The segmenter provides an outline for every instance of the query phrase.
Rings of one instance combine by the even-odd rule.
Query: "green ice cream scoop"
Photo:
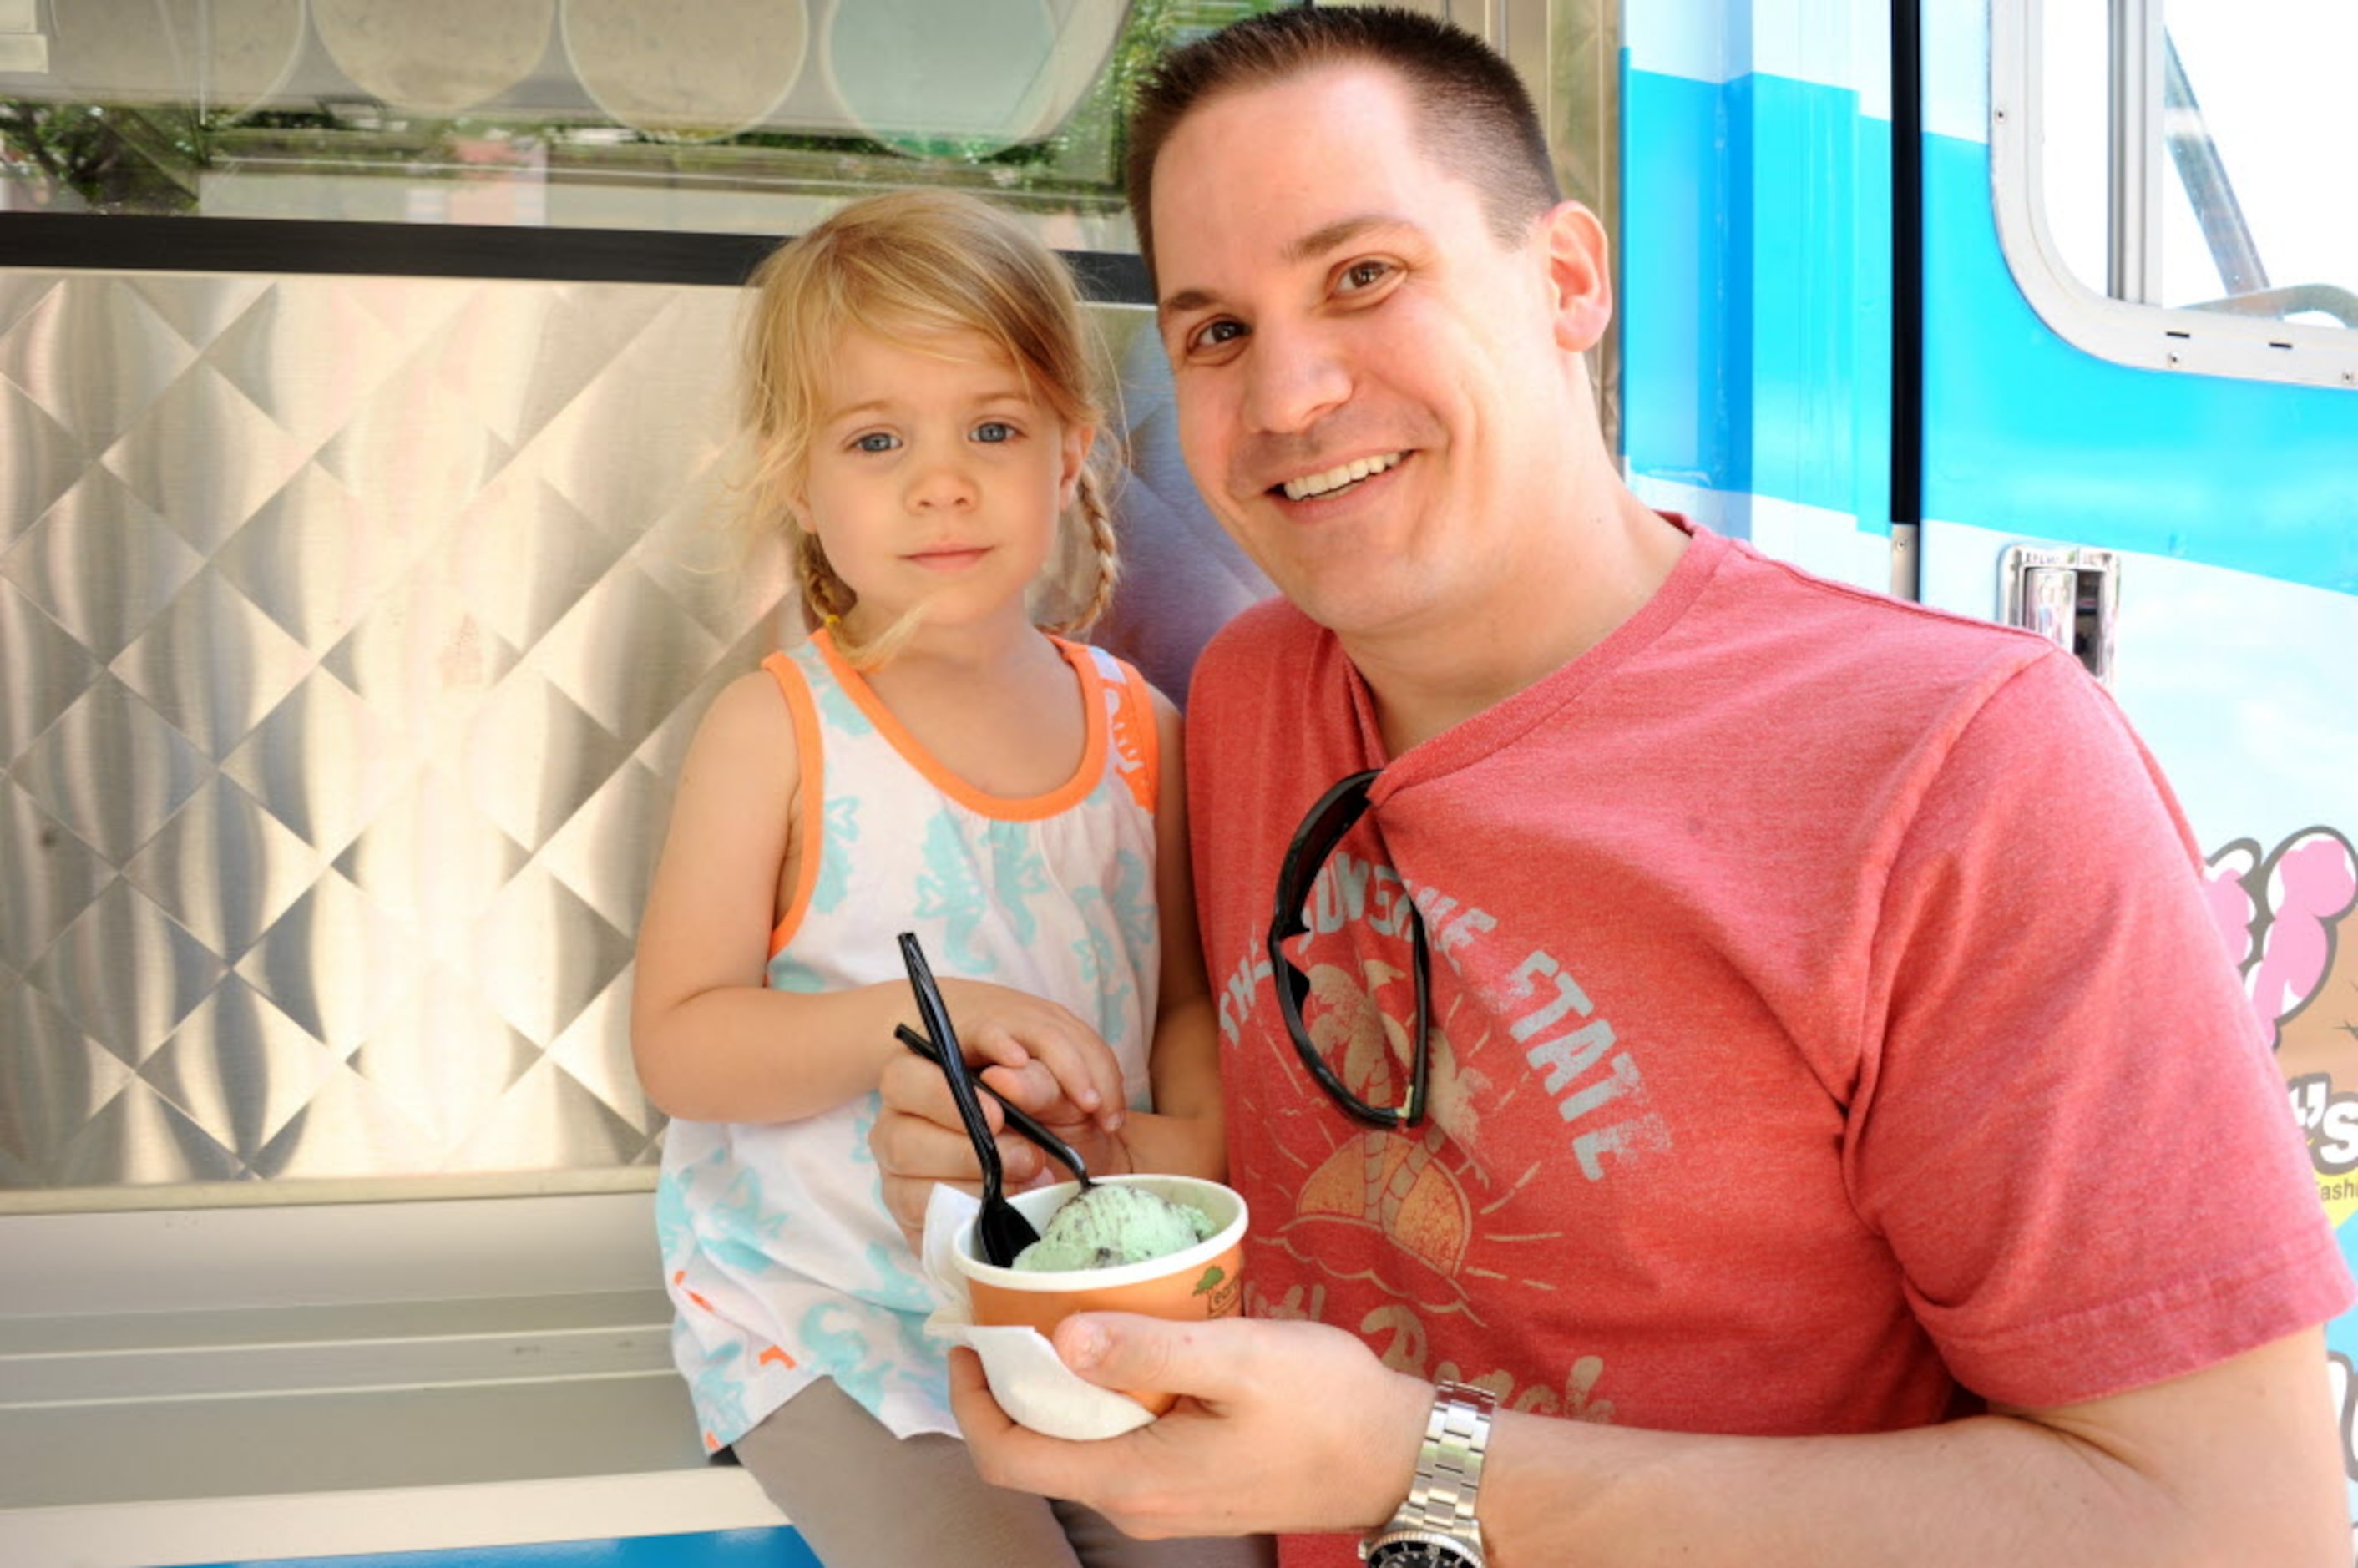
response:
[[[1209,1217],[1192,1206],[1174,1202],[1140,1186],[1102,1183],[1074,1195],[1049,1220],[1039,1241],[1018,1253],[1012,1267],[1025,1271],[1061,1271],[1114,1267],[1153,1260],[1185,1249],[1209,1237],[1215,1228]]]

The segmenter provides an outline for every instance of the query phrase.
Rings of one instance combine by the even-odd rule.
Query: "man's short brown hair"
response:
[[[1520,243],[1535,220],[1562,199],[1541,123],[1526,90],[1509,65],[1478,38],[1444,22],[1393,7],[1317,8],[1303,5],[1250,16],[1176,50],[1160,63],[1141,86],[1130,122],[1125,174],[1128,199],[1150,276],[1154,270],[1151,205],[1154,164],[1170,135],[1195,107],[1227,92],[1273,84],[1325,66],[1368,64],[1389,69],[1403,80],[1417,108],[1419,143],[1438,166],[1457,172],[1480,193],[1490,228],[1502,243]]]

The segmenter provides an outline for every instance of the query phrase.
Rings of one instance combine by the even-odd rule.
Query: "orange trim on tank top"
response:
[[[1119,771],[1136,803],[1152,816],[1158,810],[1160,773],[1159,762],[1160,728],[1146,683],[1134,666],[1116,657],[1115,662],[1123,677],[1119,688],[1118,713],[1113,721],[1115,732],[1109,743],[1120,748],[1126,736],[1135,745],[1136,768]]]
[[[860,674],[844,662],[825,628],[814,633],[811,641],[849,694],[899,754],[946,796],[987,817],[1008,821],[1038,821],[1078,805],[1094,790],[1105,767],[1109,721],[1105,712],[1103,681],[1093,658],[1084,647],[1053,636],[1049,639],[1078,678],[1086,728],[1085,752],[1074,774],[1049,793],[1027,798],[1007,798],[986,794],[944,766],[915,740]]]
[[[772,933],[768,953],[773,957],[784,948],[810,904],[815,890],[824,838],[824,764],[816,700],[799,669],[783,651],[765,657],[763,667],[772,674],[788,708],[797,754],[796,842],[799,853],[793,893]]]

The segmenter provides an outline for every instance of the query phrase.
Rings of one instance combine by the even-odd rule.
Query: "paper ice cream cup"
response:
[[[1204,1212],[1215,1227],[1212,1235],[1191,1247],[1140,1263],[1087,1270],[1031,1271],[994,1266],[981,1258],[975,1222],[970,1220],[958,1231],[953,1260],[968,1286],[973,1321],[985,1325],[1030,1327],[1047,1336],[1067,1315],[1085,1311],[1120,1311],[1177,1321],[1200,1321],[1238,1314],[1241,1305],[1242,1242],[1249,1218],[1242,1195],[1217,1182],[1180,1175],[1143,1173],[1101,1179],[1100,1184],[1131,1184]],[[1009,1200],[1038,1230],[1080,1188],[1076,1181],[1012,1195]],[[1169,1407],[1175,1396],[1150,1391],[1122,1390],[1157,1414]]]

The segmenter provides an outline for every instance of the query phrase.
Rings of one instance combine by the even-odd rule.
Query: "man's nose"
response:
[[[1293,434],[1308,429],[1350,396],[1351,375],[1326,335],[1314,329],[1264,328],[1256,330],[1247,365],[1248,381],[1245,414],[1251,428],[1261,433]]]

